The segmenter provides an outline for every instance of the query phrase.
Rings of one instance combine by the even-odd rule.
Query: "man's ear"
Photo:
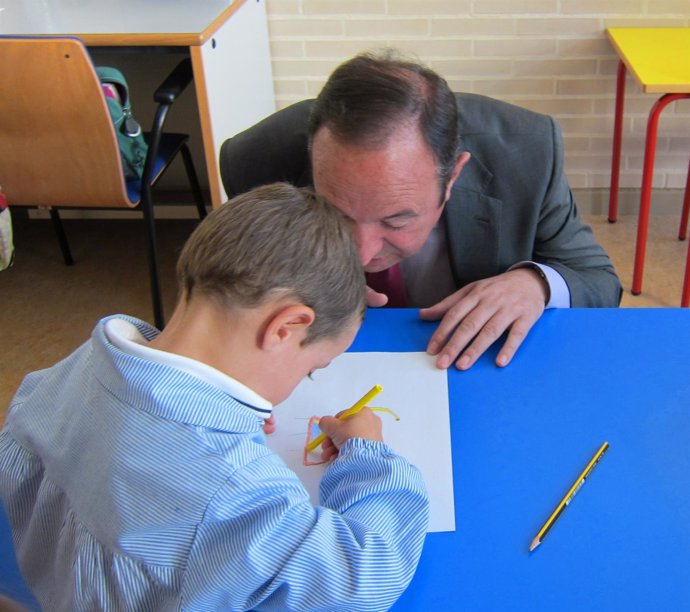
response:
[[[469,152],[462,152],[457,161],[447,185],[443,200],[444,204],[450,199],[452,188],[460,173],[464,166],[470,161],[471,155]]]
[[[273,350],[288,345],[293,342],[300,344],[306,338],[307,330],[314,322],[315,314],[312,308],[302,304],[294,304],[287,306],[283,306],[269,315],[260,339],[260,345],[263,350]]]

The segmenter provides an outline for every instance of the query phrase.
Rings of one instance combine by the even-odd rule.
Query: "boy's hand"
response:
[[[365,407],[360,412],[343,420],[330,416],[323,416],[319,422],[319,427],[327,436],[322,445],[322,460],[327,461],[337,456],[340,447],[348,440],[354,438],[362,438],[383,443],[381,419],[369,409]]]

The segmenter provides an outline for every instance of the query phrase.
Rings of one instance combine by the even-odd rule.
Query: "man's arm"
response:
[[[523,147],[524,160],[516,156],[516,163],[508,165],[503,172],[524,175],[537,159],[547,170],[546,181],[533,180],[534,195],[541,203],[533,220],[517,206],[512,207],[511,192],[520,193],[511,180],[495,179],[507,187],[499,195],[506,204],[503,214],[512,220],[501,227],[501,252],[515,260],[506,262],[508,267],[525,259],[548,266],[560,274],[567,284],[571,307],[615,307],[619,305],[622,290],[619,280],[607,255],[595,239],[590,228],[580,218],[563,169],[563,149],[561,133],[555,121],[549,118],[543,141],[552,143],[550,147],[544,147],[543,160],[535,152],[530,160],[528,147]],[[421,311],[421,317],[431,320],[441,319],[441,323],[429,343],[428,352],[438,356],[437,365],[443,369],[455,362],[459,369],[468,369],[487,348],[507,331],[508,335],[496,359],[497,366],[507,365],[543,311],[545,303],[544,291],[550,290],[535,269],[514,269],[470,283],[438,304]],[[532,245],[520,244],[521,236],[533,236]]]

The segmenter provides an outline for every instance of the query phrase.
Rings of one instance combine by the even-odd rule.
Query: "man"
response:
[[[508,332],[495,362],[505,367],[546,307],[617,307],[622,289],[609,258],[579,217],[563,169],[563,145],[559,128],[552,118],[481,96],[452,93],[444,79],[426,67],[387,52],[381,55],[361,54],[335,69],[316,101],[303,101],[280,111],[224,143],[221,152],[221,175],[229,197],[258,185],[280,180],[313,187],[346,215],[355,234],[363,266],[368,274],[368,305],[419,306],[422,318],[441,321],[428,346],[428,352],[437,356],[437,367],[467,369],[503,332]]]

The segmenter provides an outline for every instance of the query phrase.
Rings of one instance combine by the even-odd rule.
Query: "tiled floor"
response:
[[[16,221],[15,233],[16,259],[13,267],[0,274],[0,423],[11,398],[24,375],[31,371],[49,366],[68,354],[86,339],[96,321],[104,315],[120,312],[151,320],[142,225],[137,221],[91,220],[66,221],[66,226],[76,263],[71,268],[63,265],[49,221]],[[636,223],[636,216],[624,216],[615,224],[609,224],[604,217],[588,216],[587,220],[610,255],[626,289],[622,302],[623,307],[679,307],[687,243],[677,241],[677,216],[655,216],[651,221],[643,294],[635,297],[630,294]],[[159,246],[165,303],[169,314],[175,299],[174,262],[184,241],[195,226],[196,221],[159,221]]]
[[[586,216],[585,220],[591,225],[598,240],[605,248],[612,260],[624,287],[624,292],[621,307],[679,307],[688,246],[688,241],[678,241],[678,235],[680,212],[676,215],[651,215],[650,221],[644,273],[642,294],[634,297],[630,291],[632,283],[633,266],[637,226],[637,215],[622,215],[615,224],[609,223],[604,216]]]

